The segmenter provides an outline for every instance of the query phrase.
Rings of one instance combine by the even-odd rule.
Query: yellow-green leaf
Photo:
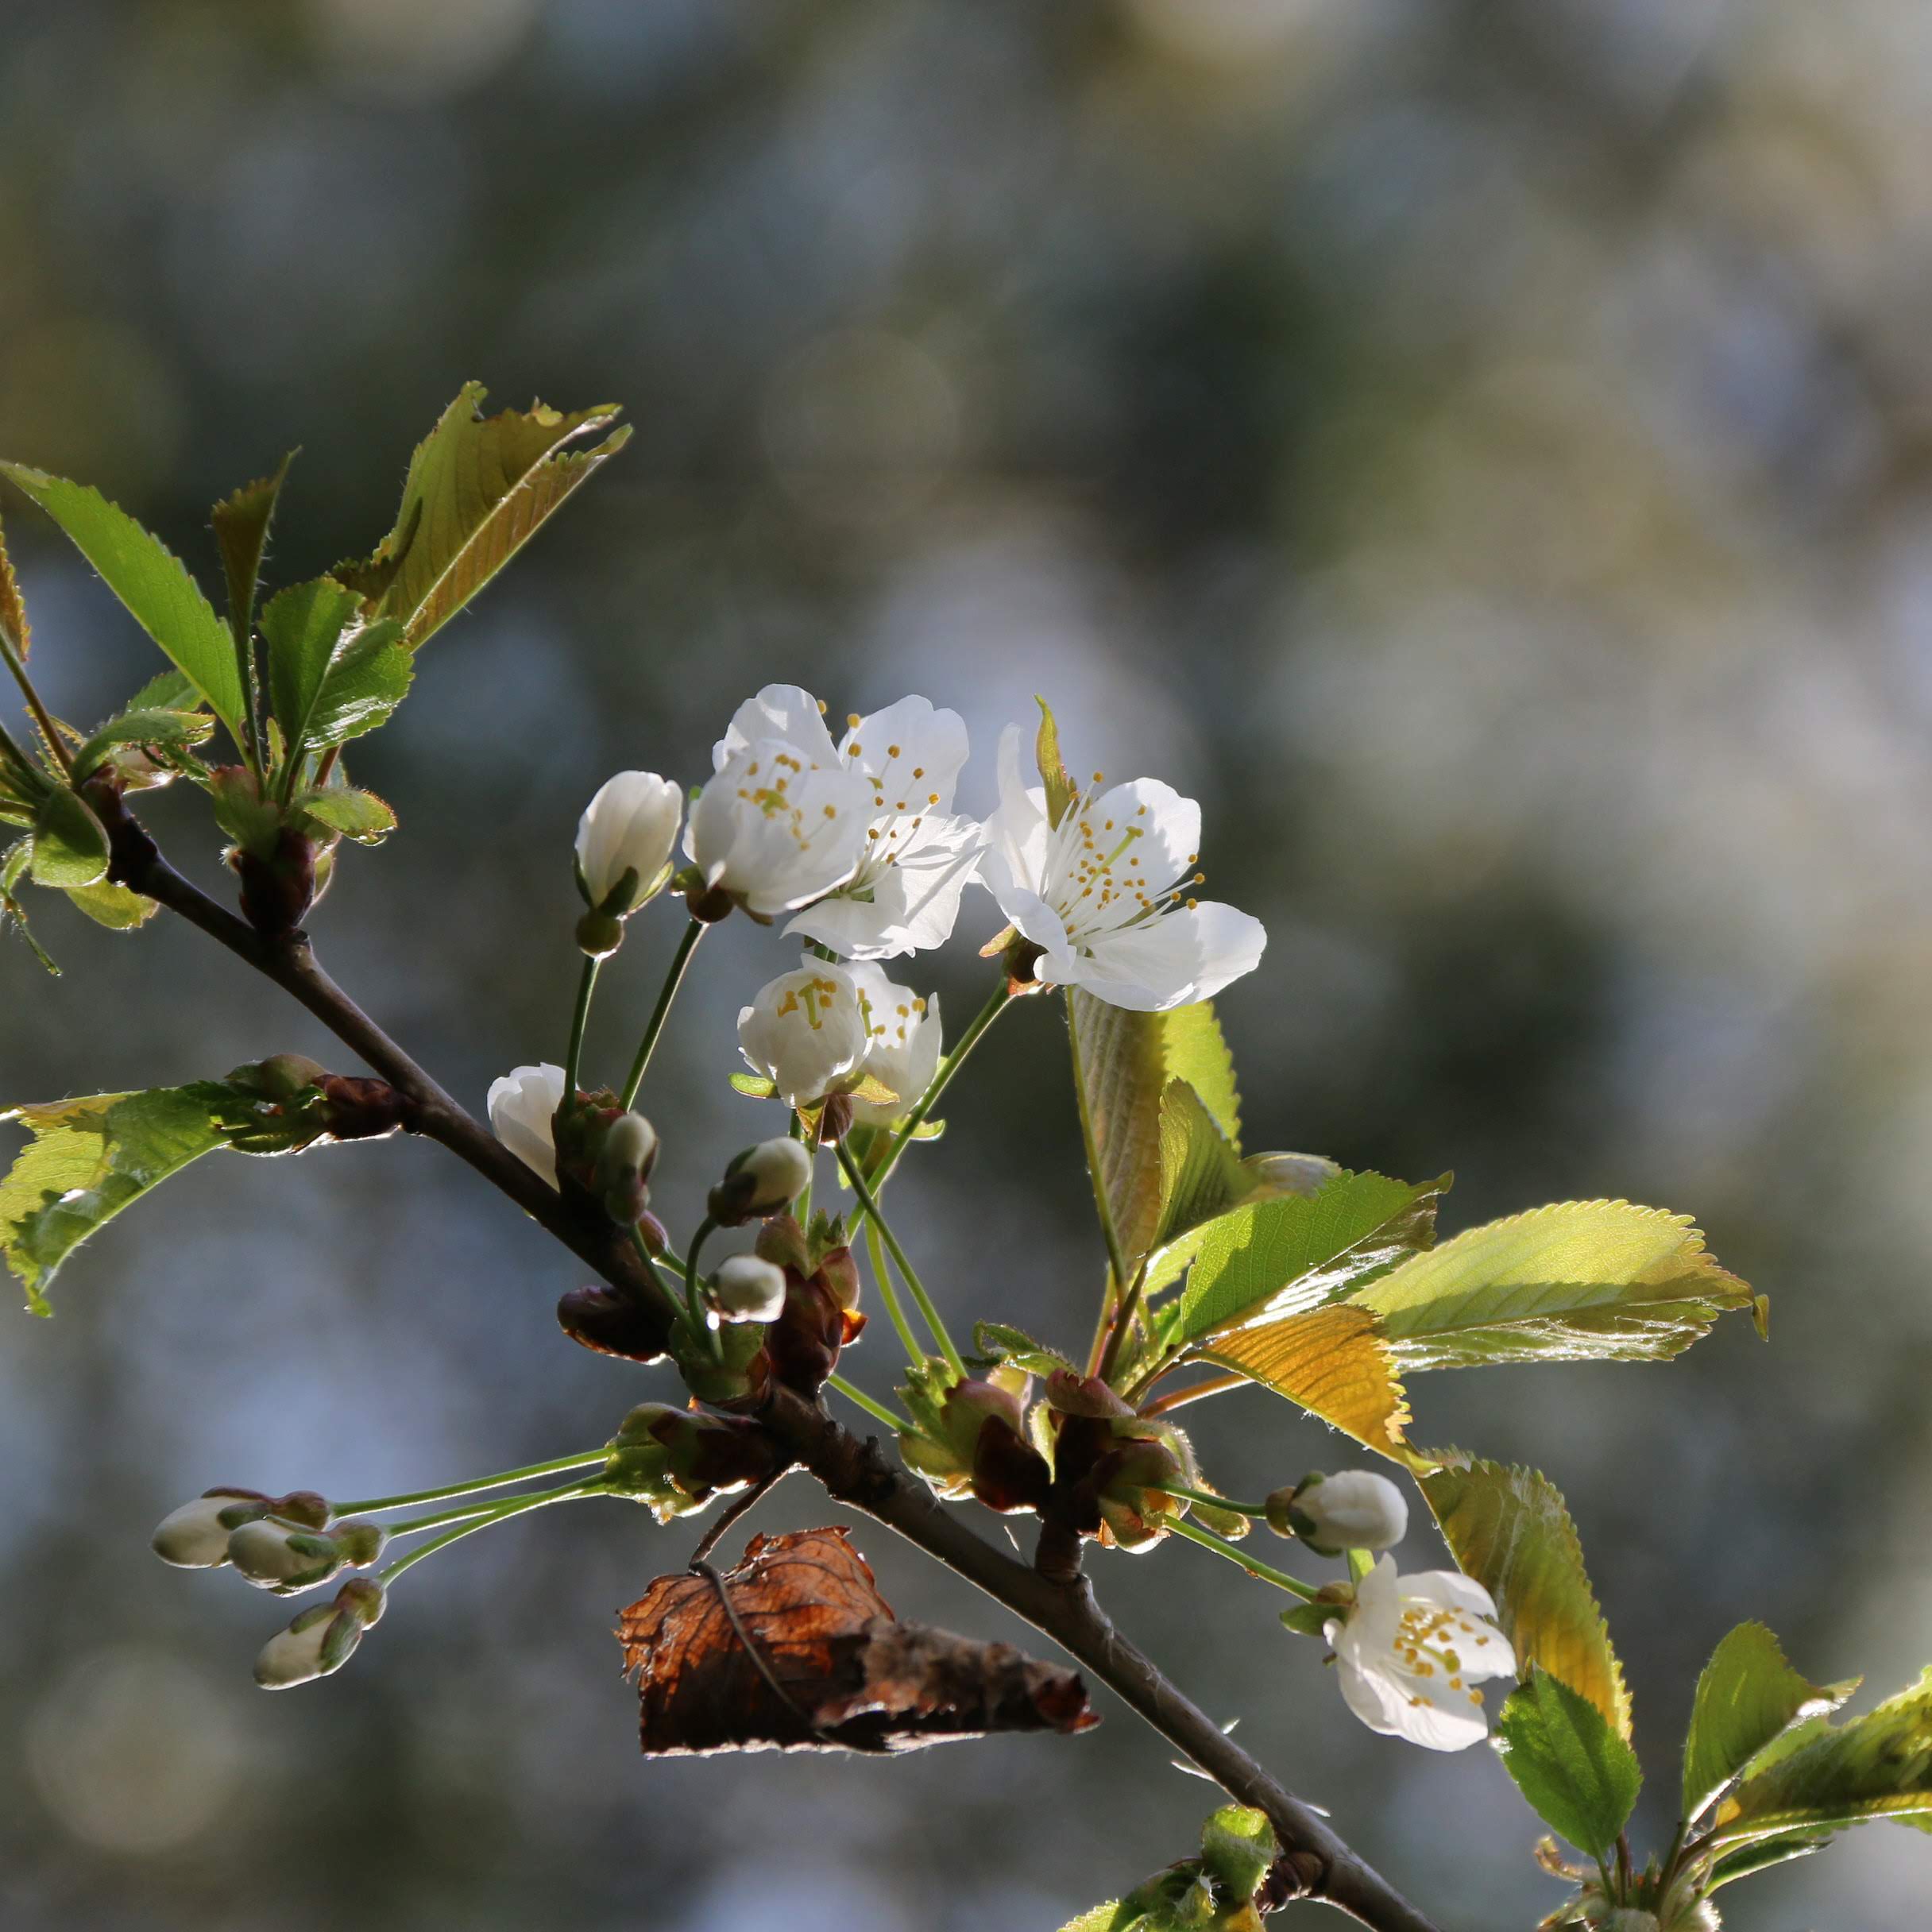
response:
[[[111,930],[131,930],[143,925],[159,911],[158,902],[121,885],[106,880],[91,886],[68,890],[66,896],[72,905],[94,922]]]
[[[0,628],[24,662],[28,655],[31,642],[30,628],[15,573],[6,551],[3,529],[0,529]]]
[[[295,451],[288,452],[272,473],[242,486],[214,505],[211,519],[224,567],[231,628],[237,637],[245,640],[251,634],[255,597],[272,519]]]
[[[1161,1177],[1157,1223],[1153,1244],[1157,1249],[1172,1242],[1181,1234],[1227,1211],[1253,1188],[1255,1177],[1245,1168],[1235,1146],[1225,1138],[1194,1088],[1178,1079],[1169,1080],[1162,1097],[1159,1117]]]
[[[1405,1262],[1352,1297],[1376,1316],[1403,1371],[1535,1360],[1655,1360],[1671,1358],[1705,1334],[1721,1312],[1751,1307],[1750,1289],[1717,1264],[1688,1218],[1620,1200],[1553,1204],[1474,1229]]]
[[[629,428],[619,428],[593,446],[572,451],[564,446],[609,427],[618,412],[615,404],[564,414],[539,404],[485,419],[480,411],[487,391],[474,382],[466,384],[412,457],[396,524],[369,558],[339,566],[332,574],[362,593],[365,616],[395,618],[402,626],[403,640],[412,651],[419,647],[483,588],[575,489],[629,440]]]
[[[1540,1472],[1461,1457],[1456,1451],[1441,1451],[1423,1459],[1443,1465],[1419,1478],[1420,1486],[1461,1569],[1488,1588],[1497,1604],[1501,1625],[1514,1645],[1520,1675],[1537,1664],[1594,1704],[1622,1737],[1630,1736],[1630,1699],[1584,1565],[1581,1547],[1560,1493]],[[1358,1312],[1347,1304],[1330,1312]]]
[[[1335,1305],[1222,1336],[1198,1358],[1248,1375],[1386,1456],[1407,1461],[1404,1432],[1409,1416],[1405,1395],[1386,1349],[1375,1333],[1373,1318],[1351,1307]]]
[[[1067,771],[1058,741],[1057,724],[1053,713],[1044,697],[1035,698],[1041,715],[1036,740],[1036,763],[1045,789],[1046,815],[1050,826],[1057,829],[1078,793]]]
[[[84,799],[63,786],[51,790],[41,802],[35,821],[30,875],[37,885],[68,890],[92,886],[105,879],[110,862],[109,840],[105,827]]]

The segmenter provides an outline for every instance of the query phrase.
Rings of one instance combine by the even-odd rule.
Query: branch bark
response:
[[[860,1440],[819,1406],[777,1385],[761,1419],[798,1463],[812,1472],[833,1497],[882,1522],[1018,1614],[1074,1656],[1235,1800],[1267,1814],[1303,1899],[1327,1902],[1378,1932],[1436,1932],[1438,1929],[1178,1689],[1105,1615],[1084,1575],[1057,1582],[981,1538],[922,1483],[887,1463],[875,1439]],[[322,968],[304,933],[271,942],[170,866],[139,823],[123,811],[114,815],[113,877],[176,912],[285,990],[411,1103],[409,1126],[454,1153],[615,1286],[648,1303],[644,1264],[606,1217],[582,1215],[496,1139],[375,1022]]]

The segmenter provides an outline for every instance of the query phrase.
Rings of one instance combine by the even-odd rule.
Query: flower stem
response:
[[[704,1342],[718,1360],[722,1361],[722,1343],[703,1315],[698,1289],[698,1261],[701,1247],[718,1224],[708,1215],[700,1224],[690,1242],[685,1264],[685,1318],[694,1339]]]
[[[462,1537],[514,1516],[547,1505],[609,1492],[600,1483],[572,1485],[501,1502],[466,1519],[425,1544],[384,1566],[374,1580],[387,1587],[412,1566]]]
[[[0,651],[21,690],[30,713],[51,755],[71,779],[74,767],[73,757],[51,715],[48,712],[30,678],[14,639],[8,631],[0,628]]]
[[[868,1219],[864,1227],[867,1255],[879,1288],[881,1299],[914,1367],[922,1367],[927,1357],[919,1346],[905,1314],[880,1245],[877,1223]]]
[[[621,1104],[627,1111],[632,1107],[674,997],[697,945],[708,929],[704,922],[692,919],[674,956],[621,1095]]]
[[[826,1385],[834,1389],[897,1434],[907,1428],[906,1421],[877,1401],[848,1380],[835,1373],[828,1377]]]
[[[585,956],[576,997],[565,1068],[565,1093],[574,1097],[580,1088],[580,1071],[585,1027],[602,960],[596,956]]]
[[[864,1212],[883,1238],[888,1252],[903,1277],[937,1346],[957,1377],[965,1379],[964,1364],[937,1311],[889,1224],[884,1220],[876,1199],[856,1163],[841,1142],[837,1149],[839,1160]]]
[[[1065,1002],[1073,1082],[1085,1156],[1097,1212],[1108,1254],[1111,1276],[1102,1319],[1103,1323],[1117,1296],[1126,1293],[1129,1277],[1123,1251],[1100,1168],[1098,1146],[1085,1080],[1073,992],[1068,988]]]
[[[1162,1493],[1185,1498],[1190,1501],[1258,1520],[1265,1520],[1268,1514],[1267,1504],[1246,1502],[1203,1490],[1166,1483],[1160,1486]]]
[[[1012,995],[1003,973],[995,991],[951,1050],[942,1059],[923,1095],[900,1123],[887,1152],[874,1176],[875,1188],[881,1192],[904,1150],[986,1030],[1011,1002]]]
[[[1316,1588],[1285,1573],[1246,1556],[1237,1545],[1199,1526],[1178,1518],[1169,1518],[1165,1527],[1236,1563],[1259,1580],[1265,1581],[1307,1602],[1316,1601],[1319,1593]]]
[[[560,1473],[604,1463],[609,1455],[609,1447],[601,1447],[481,1478],[418,1491],[332,1505],[332,1514],[338,1517],[360,1515],[477,1493],[547,1474]]]

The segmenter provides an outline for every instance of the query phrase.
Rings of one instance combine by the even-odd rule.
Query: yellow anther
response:
[[[862,721],[860,715],[856,713],[848,713],[847,719],[848,728],[857,728]],[[855,745],[854,750],[859,748]]]

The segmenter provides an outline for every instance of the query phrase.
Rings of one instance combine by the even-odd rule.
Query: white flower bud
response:
[[[767,1322],[775,1320],[784,1307],[786,1283],[783,1269],[752,1254],[732,1256],[721,1265],[714,1277],[710,1299],[722,1319],[728,1322]]]
[[[330,1580],[344,1566],[345,1554],[326,1532],[276,1517],[265,1517],[240,1525],[228,1537],[227,1555],[238,1572],[255,1586],[289,1593]]]
[[[771,980],[739,1014],[738,1031],[742,1053],[754,1071],[772,1078],[780,1099],[795,1109],[816,1105],[853,1072],[866,1050],[867,1030],[856,983],[842,966],[810,958],[798,970]]]
[[[1378,1551],[1393,1548],[1405,1538],[1408,1524],[1408,1505],[1401,1490],[1389,1478],[1369,1470],[1346,1470],[1327,1475],[1312,1477],[1296,1490],[1288,1503],[1287,1520],[1292,1531],[1319,1553],[1332,1554],[1350,1548]]]
[[[316,1605],[304,1612],[268,1642],[257,1655],[253,1672],[256,1683],[263,1688],[272,1690],[289,1687],[315,1679],[325,1674],[322,1660],[323,1647],[332,1623],[341,1613],[332,1604]]]
[[[627,917],[660,887],[667,871],[682,817],[683,799],[680,787],[656,774],[627,771],[614,776],[601,788],[580,818],[575,843],[578,866],[589,906],[620,918]],[[620,894],[627,871],[633,875],[628,890]]]
[[[790,1205],[810,1184],[813,1172],[812,1154],[801,1142],[789,1137],[778,1137],[755,1145],[735,1158],[708,1199],[711,1216],[722,1225],[735,1226],[755,1217],[771,1215]]]
[[[564,1096],[564,1073],[561,1067],[546,1063],[519,1067],[491,1084],[486,1103],[491,1126],[500,1142],[548,1184],[554,1187],[557,1180],[553,1118]]]
[[[257,1496],[233,1491],[217,1491],[202,1496],[173,1511],[156,1527],[150,1546],[162,1560],[177,1567],[217,1567],[227,1563],[230,1528],[219,1520],[220,1513],[239,1503],[265,1501]]]

